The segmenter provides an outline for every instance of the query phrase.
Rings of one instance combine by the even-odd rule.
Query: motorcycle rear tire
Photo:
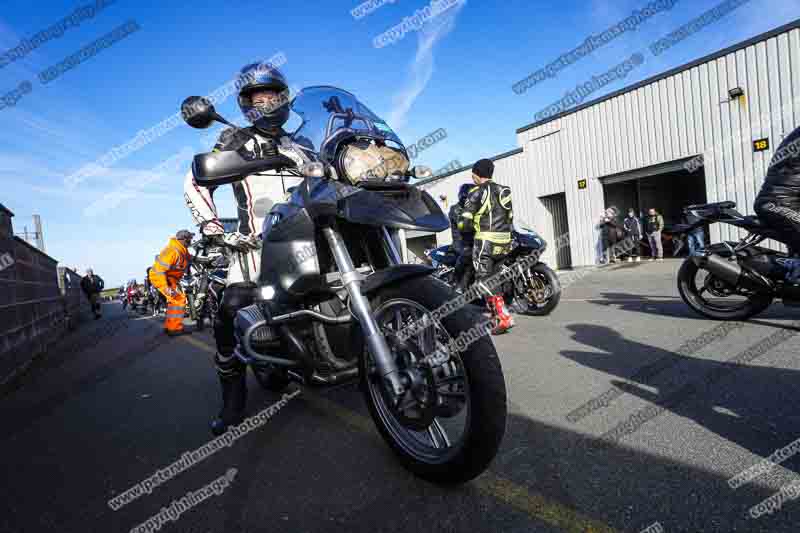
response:
[[[684,302],[694,311],[704,317],[719,320],[742,320],[750,318],[762,312],[769,307],[773,300],[772,295],[755,295],[751,297],[739,308],[729,311],[710,308],[702,303],[695,291],[696,287],[695,280],[697,272],[700,268],[689,258],[684,261],[679,270],[677,278],[677,284],[679,293]]]

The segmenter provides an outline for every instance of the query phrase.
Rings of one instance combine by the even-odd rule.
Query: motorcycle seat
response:
[[[749,228],[758,229],[766,229],[769,227],[756,216],[748,215],[749,216],[744,216],[741,222],[741,226]]]
[[[719,209],[732,209],[736,207],[736,203],[732,201],[724,201],[720,202],[703,204],[696,204],[688,206],[683,209],[688,210]]]

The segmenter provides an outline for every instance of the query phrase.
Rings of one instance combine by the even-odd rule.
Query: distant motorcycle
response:
[[[685,234],[705,224],[718,222],[732,225],[747,231],[747,236],[738,242],[730,241],[710,245],[684,261],[678,272],[678,290],[685,303],[696,312],[704,316],[719,320],[738,320],[751,317],[765,310],[775,298],[782,298],[785,306],[800,306],[800,291],[794,286],[785,283],[787,254],[757,245],[765,239],[773,239],[783,243],[781,235],[767,226],[755,216],[745,216],[735,210],[736,204],[730,201],[716,203],[692,205],[683,210],[699,217],[699,221],[691,225],[682,225],[674,227],[672,232]]]
[[[142,288],[138,286],[127,289],[123,305],[123,309],[130,308],[131,311],[139,312],[140,313],[147,308],[147,299]]]
[[[561,291],[557,275],[548,265],[540,261],[526,270],[520,264],[520,260],[534,253],[542,254],[547,245],[545,240],[533,230],[526,229],[522,231],[513,231],[512,236],[512,251],[500,264],[497,274],[511,270],[518,270],[517,275],[502,285],[502,293],[507,304],[518,313],[534,316],[546,316],[554,310],[560,301]],[[451,285],[456,286],[458,282],[455,269],[458,258],[458,254],[452,250],[450,244],[426,252],[436,270],[434,275]]]

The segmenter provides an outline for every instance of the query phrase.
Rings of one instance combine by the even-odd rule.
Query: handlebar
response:
[[[223,151],[219,152],[204,153],[195,155],[192,167],[193,174],[198,185],[205,187],[211,187],[240,181],[246,176],[272,170],[279,170],[289,168],[296,168],[297,164],[291,159],[281,154],[259,158],[247,159],[236,151]]]

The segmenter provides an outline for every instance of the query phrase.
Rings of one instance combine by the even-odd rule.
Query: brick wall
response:
[[[80,276],[68,269],[57,267],[57,261],[22,239],[13,236],[11,220],[12,213],[0,204],[0,384],[6,383],[23,373],[32,361],[60,339],[66,330],[73,327],[86,318],[90,311],[88,302],[80,291]]]

